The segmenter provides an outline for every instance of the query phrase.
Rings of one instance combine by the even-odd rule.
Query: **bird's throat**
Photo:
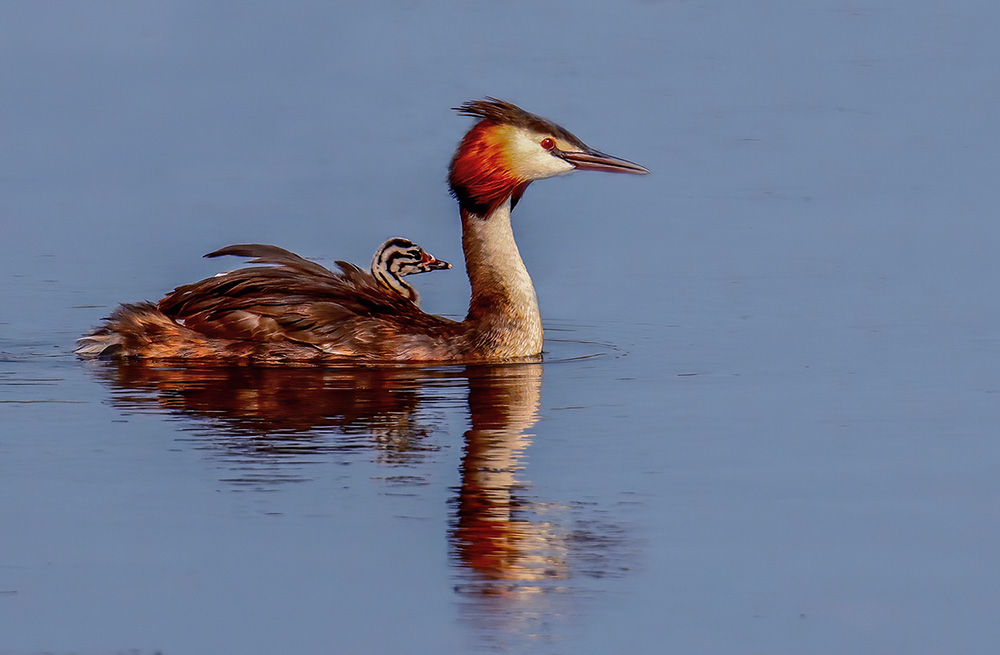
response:
[[[471,289],[471,298],[468,318],[476,346],[498,357],[509,358],[533,357],[540,354],[542,346],[542,327],[536,294],[530,277],[520,256],[511,227],[511,202],[509,197],[486,217],[480,217],[462,208],[463,247]]]

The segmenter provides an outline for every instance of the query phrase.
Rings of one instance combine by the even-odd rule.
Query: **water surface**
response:
[[[346,652],[704,653],[987,652],[997,641],[998,460],[1000,311],[991,293],[1000,278],[992,187],[999,137],[994,3],[776,2],[683,2],[364,5],[224,3],[9,5],[0,10],[3,89],[0,190],[0,654]],[[451,152],[469,122],[447,108],[483,95],[501,96],[558,121],[593,146],[650,167],[646,178],[579,174],[532,185],[513,216],[518,243],[537,288],[546,326],[546,361],[522,366],[366,370],[137,367],[75,360],[72,342],[119,302],[148,299],[221,269],[200,255],[232,242],[271,242],[321,260],[367,261],[386,236],[408,236],[457,267],[415,279],[427,310],[461,316],[467,301],[456,210],[443,181]]]

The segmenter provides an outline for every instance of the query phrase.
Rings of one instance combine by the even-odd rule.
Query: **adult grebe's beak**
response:
[[[624,159],[619,158],[585,147],[584,149],[575,151],[559,151],[557,155],[574,165],[577,169],[617,173],[640,174],[648,174],[649,170],[642,166]]]

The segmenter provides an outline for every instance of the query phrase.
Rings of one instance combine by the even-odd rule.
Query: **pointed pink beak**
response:
[[[624,159],[619,158],[588,148],[580,151],[559,151],[559,156],[574,165],[576,169],[617,173],[638,174],[648,174],[649,170],[642,166]]]

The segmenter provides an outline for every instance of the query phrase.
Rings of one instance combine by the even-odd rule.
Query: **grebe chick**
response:
[[[371,266],[372,275],[380,282],[409,300],[419,307],[420,299],[418,292],[401,278],[405,276],[431,271],[451,268],[451,264],[436,258],[408,239],[397,237],[389,239],[381,245],[374,255]]]
[[[639,174],[649,173],[643,166],[593,150],[564,128],[502,100],[489,98],[460,105],[459,113],[477,119],[460,143],[449,168],[449,184],[460,209],[463,248],[472,294],[466,318],[460,322],[427,313],[370,274],[342,261],[338,273],[271,246],[234,246],[212,253],[249,256],[272,266],[244,268],[178,288],[158,302],[121,305],[98,330],[80,340],[79,355],[160,360],[226,361],[241,364],[299,363],[492,362],[539,359],[544,341],[535,289],[520,256],[511,227],[511,211],[532,181],[583,170]]]
[[[371,262],[371,275],[389,289],[418,306],[420,302],[419,294],[412,286],[402,280],[404,276],[451,268],[451,263],[436,258],[408,239],[393,237],[384,242],[376,251]],[[260,244],[241,244],[225,247],[204,256],[208,258],[230,255],[253,258],[250,263],[286,266],[305,274],[326,278],[336,278],[337,274],[318,264],[277,246]],[[337,261],[338,265],[343,266],[344,262]]]

